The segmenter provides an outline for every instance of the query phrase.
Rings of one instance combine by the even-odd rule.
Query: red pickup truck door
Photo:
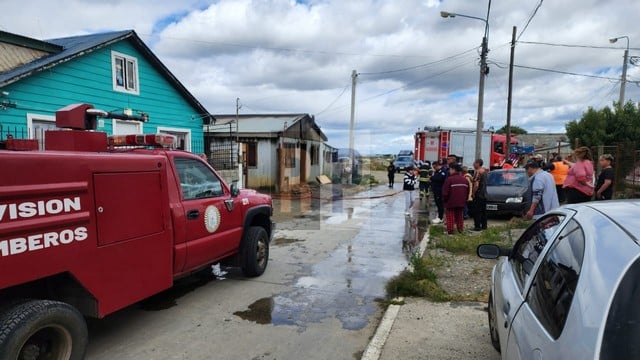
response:
[[[242,222],[241,206],[236,206],[228,188],[224,185],[220,178],[201,160],[189,157],[174,156],[173,160],[180,183],[186,233],[185,239],[187,244],[186,259],[183,271],[188,271],[220,259],[237,251],[242,232]]]

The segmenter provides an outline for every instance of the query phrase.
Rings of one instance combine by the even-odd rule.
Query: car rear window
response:
[[[638,300],[640,296],[640,259],[636,259],[634,263],[630,266],[617,289],[611,306],[608,315],[601,346],[600,359],[636,359],[640,358],[640,311],[638,311]]]
[[[528,187],[528,178],[525,172],[521,171],[492,171],[488,173],[487,180],[487,186],[513,186]]]

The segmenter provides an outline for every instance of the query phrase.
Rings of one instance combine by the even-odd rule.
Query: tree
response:
[[[615,106],[612,108],[608,107],[598,110],[591,108],[584,112],[580,120],[573,120],[566,124],[567,137],[573,146],[576,138],[580,146],[586,146],[590,147],[603,145],[628,144],[632,143],[640,139],[640,108],[631,101],[628,101],[622,108]]]
[[[528,134],[528,131],[521,127],[512,125],[511,128],[511,134],[514,135],[523,135]],[[506,134],[506,125],[496,131],[497,134]]]

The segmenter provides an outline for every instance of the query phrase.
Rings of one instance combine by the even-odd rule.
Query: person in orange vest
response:
[[[513,163],[514,162],[510,159],[507,159],[504,164],[503,163],[502,169],[512,169],[514,168]]]
[[[553,159],[551,163],[547,167],[549,171],[553,176],[556,186],[557,193],[559,202],[562,203],[566,201],[563,185],[566,178],[569,170],[569,166],[563,162],[561,155],[556,155]]]

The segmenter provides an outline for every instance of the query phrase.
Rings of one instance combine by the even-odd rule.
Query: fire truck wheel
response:
[[[29,360],[44,359],[67,360],[83,359],[88,341],[88,336],[86,323],[82,315],[73,307],[65,303],[46,300],[30,300],[7,309],[0,316],[0,353],[8,359],[22,359]]]
[[[249,228],[246,232],[241,253],[241,267],[245,276],[252,277],[256,277],[262,275],[267,267],[269,252],[269,237],[265,229],[261,227],[254,226]]]

